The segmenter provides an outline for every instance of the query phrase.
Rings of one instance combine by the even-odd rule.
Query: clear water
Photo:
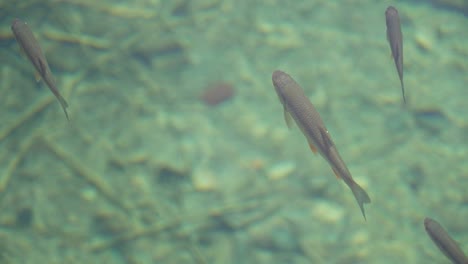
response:
[[[165,1],[155,0],[123,1],[4,1],[0,1],[0,109],[0,263],[388,263],[449,263],[425,233],[422,220],[428,216],[440,222],[464,250],[468,252],[468,96],[468,40],[466,2],[458,1],[430,4],[423,1],[306,1],[196,0]],[[288,130],[283,120],[282,108],[271,82],[271,73],[278,69],[287,72],[301,85],[321,115],[336,145],[353,176],[369,193],[373,203],[365,206],[367,221],[365,222],[348,187],[334,175],[324,158],[312,153],[299,129]],[[16,16],[27,22],[43,49],[61,92],[69,104],[70,123],[66,120],[59,104],[44,84],[35,82],[33,68],[25,56],[21,56],[10,29],[10,23]],[[408,107],[403,107],[399,80],[386,38],[384,11],[390,4],[399,9],[404,39],[404,78],[408,100]],[[214,105],[200,99],[206,89],[225,85],[233,87],[234,94]]]

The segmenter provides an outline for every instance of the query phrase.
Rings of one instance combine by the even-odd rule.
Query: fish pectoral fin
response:
[[[287,111],[286,107],[284,107],[283,116],[284,114],[284,119],[288,128],[291,129],[293,126],[293,122],[294,124],[292,117],[288,111]]]

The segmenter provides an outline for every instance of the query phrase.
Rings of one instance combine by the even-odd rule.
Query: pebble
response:
[[[227,82],[218,82],[213,84],[212,84],[205,88],[200,96],[201,101],[206,105],[209,106],[216,106],[231,99],[235,94],[235,89],[233,85]]]
[[[212,171],[205,169],[199,169],[195,170],[192,176],[192,182],[195,189],[195,190],[203,192],[216,190],[217,185],[216,178]]]
[[[312,211],[314,218],[322,222],[331,223],[335,224],[341,221],[344,216],[344,212],[342,208],[339,206],[333,203],[326,201],[317,201]]]
[[[81,199],[87,202],[92,202],[97,198],[97,194],[95,189],[91,187],[86,188],[82,189],[80,193]]]
[[[272,180],[278,180],[286,177],[290,175],[294,172],[296,168],[296,164],[294,162],[290,161],[282,161],[284,162],[277,163],[270,167],[267,172],[268,178]]]
[[[420,31],[416,33],[414,38],[415,40],[416,46],[422,50],[427,51],[431,51],[433,48],[433,41],[434,43],[432,36],[426,32],[425,32]]]

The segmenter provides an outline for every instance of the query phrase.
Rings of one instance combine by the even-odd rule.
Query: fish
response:
[[[393,57],[400,81],[403,98],[404,103],[406,104],[406,100],[404,83],[403,78],[403,36],[402,34],[400,20],[398,12],[396,8],[390,5],[385,11],[386,23],[386,28],[387,40],[389,43],[392,57]]]
[[[346,165],[342,159],[326,127],[319,114],[298,83],[288,74],[279,70],[275,70],[272,75],[272,82],[280,101],[283,106],[285,120],[288,127],[291,128],[294,120],[299,127],[306,138],[312,151],[315,153],[319,152],[328,163],[337,177],[342,179],[351,190],[359,206],[365,221],[366,217],[363,204],[371,203],[371,199],[365,190],[357,183],[354,180]]]
[[[36,80],[43,79],[51,91],[58,100],[66,116],[67,120],[69,120],[69,118],[67,110],[68,104],[62,96],[58,90],[56,83],[49,66],[46,58],[37,40],[34,36],[31,30],[28,25],[24,22],[17,18],[13,20],[11,25],[11,29],[15,38],[19,45],[21,50],[25,53],[29,60],[33,65],[36,71]]]
[[[451,237],[446,231],[436,220],[426,217],[424,220],[424,225],[426,232],[441,252],[455,264],[468,264],[468,259],[467,257],[459,246],[456,241],[451,238]]]

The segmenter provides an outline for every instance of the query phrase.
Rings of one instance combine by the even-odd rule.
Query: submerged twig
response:
[[[175,227],[181,223],[181,219],[174,220],[152,226],[150,227],[138,229],[126,234],[120,235],[110,240],[94,242],[87,246],[87,249],[94,252],[105,250],[115,246],[119,244],[128,242],[139,238],[153,235],[167,230]]]
[[[76,35],[72,34],[49,29],[43,33],[49,39],[60,42],[75,44],[83,46],[86,46],[97,49],[106,49],[110,47],[109,41],[108,41],[94,37],[82,35]]]
[[[32,135],[34,136],[29,137],[27,140],[23,141],[19,148],[19,150],[15,157],[12,159],[8,165],[2,178],[0,178],[0,193],[4,192],[6,189],[14,172],[19,164],[27,154],[30,149],[35,142],[36,140],[36,136]]]
[[[216,209],[210,211],[210,215],[221,222],[228,227],[234,229],[242,229],[255,223],[263,220],[274,213],[279,208],[279,204],[275,203],[271,204],[266,204],[263,202],[257,202],[255,203],[230,205],[222,208]],[[233,214],[238,214],[236,218]]]
[[[127,207],[123,204],[106,183],[100,179],[100,176],[96,173],[88,169],[77,160],[69,153],[57,144],[53,142],[45,137],[41,137],[41,139],[44,144],[53,154],[64,162],[68,166],[75,171],[78,176],[93,186],[103,196],[107,199],[113,204],[127,212]]]
[[[23,112],[19,118],[15,118],[13,122],[7,127],[1,131],[0,132],[0,141],[4,140],[6,138],[22,125],[35,117],[44,110],[47,106],[51,104],[55,99],[53,96],[47,96],[37,102],[24,112]]]
[[[129,5],[118,5],[112,4],[114,5],[103,4],[99,1],[67,0],[59,0],[61,1],[56,0],[56,2],[69,4],[74,5],[80,7],[98,11],[106,14],[127,19],[151,19],[156,17],[159,13],[153,9],[143,8],[136,8]]]
[[[247,218],[237,223],[229,223],[229,226],[234,229],[243,228],[256,222],[260,221],[273,213],[277,209],[279,205],[275,204],[267,206],[266,209],[256,210],[259,208],[265,208],[265,204],[261,202],[256,202],[254,203],[242,203],[224,206],[220,208],[210,210],[208,214],[198,213],[200,214],[190,216],[190,219],[206,219],[207,216],[216,217],[221,217],[238,212],[243,212],[251,210],[255,211],[253,216],[245,217]],[[87,246],[87,249],[94,252],[101,251],[111,248],[119,244],[154,235],[177,227],[182,223],[183,219],[179,217],[172,219],[166,222],[157,224],[153,226],[132,231],[132,232],[118,236],[110,240],[95,242]],[[209,225],[213,224],[213,222],[207,221],[203,221],[203,224],[197,226],[198,229],[205,228]],[[189,232],[186,230],[179,235],[187,235],[187,233],[194,233],[192,228]],[[196,258],[202,259],[199,254]],[[193,253],[197,253],[195,248]]]

